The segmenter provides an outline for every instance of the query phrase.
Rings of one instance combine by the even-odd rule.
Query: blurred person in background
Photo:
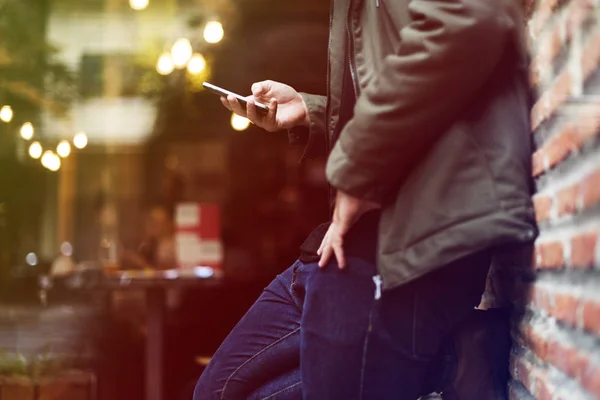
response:
[[[227,108],[269,131],[288,130],[291,141],[305,143],[307,157],[319,152],[328,152],[326,171],[332,189],[332,222],[319,226],[305,241],[298,261],[274,280],[222,344],[196,385],[195,400],[214,399],[415,399],[431,391],[423,382],[442,342],[470,315],[481,300],[491,259],[500,246],[531,243],[537,235],[531,198],[530,163],[532,150],[529,117],[531,102],[527,78],[528,60],[524,47],[522,8],[520,0],[365,0],[361,1],[337,0],[332,2],[327,96],[302,94],[286,84],[270,81],[255,83],[245,109],[232,97],[220,99]],[[506,398],[501,375],[494,372],[476,382],[455,379],[444,391],[445,395],[468,400]],[[491,355],[478,353],[478,345],[461,354],[468,375],[488,371]],[[254,102],[268,103],[269,113],[259,114]]]
[[[153,206],[148,212],[145,225],[144,237],[137,251],[126,251],[124,257],[130,267],[136,269],[171,269],[177,267],[173,221],[170,213],[167,208],[160,206]]]

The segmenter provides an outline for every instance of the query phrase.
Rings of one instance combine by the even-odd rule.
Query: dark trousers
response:
[[[490,253],[482,252],[457,261],[410,283],[384,293],[377,299],[373,277],[377,274],[374,266],[359,259],[350,259],[346,270],[340,271],[334,262],[322,271],[316,264],[296,263],[274,279],[225,340],[200,378],[196,387],[194,400],[223,399],[239,400],[254,399],[387,400],[415,400],[427,390],[423,385],[427,367],[436,354],[444,337],[480,303],[490,262]]]

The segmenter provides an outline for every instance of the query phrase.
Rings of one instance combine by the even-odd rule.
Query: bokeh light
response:
[[[205,70],[206,66],[206,61],[202,54],[197,53],[192,56],[187,65],[187,69],[190,74],[195,75],[199,74]]]
[[[40,143],[36,141],[31,144],[28,151],[29,155],[34,159],[38,159],[42,156],[43,149]]]
[[[172,59],[170,54],[168,53],[163,53],[159,58],[156,65],[156,69],[159,74],[163,75],[167,75],[173,72],[173,71],[175,67]]]
[[[149,0],[129,0],[130,7],[135,10],[142,10],[147,8],[149,4]]]
[[[250,120],[244,117],[237,114],[233,113],[231,119],[231,125],[233,129],[237,131],[241,131],[245,130],[249,127],[250,123]]]
[[[70,155],[71,149],[70,143],[66,140],[61,140],[57,146],[57,147],[56,151],[59,156],[63,158],[64,158]]]
[[[13,117],[13,112],[11,107],[7,105],[6,105],[1,108],[0,109],[0,120],[7,123],[11,121]]]
[[[76,134],[73,140],[73,143],[76,148],[81,149],[85,148],[86,147],[88,143],[88,139],[85,133],[81,132]]]
[[[193,49],[189,40],[185,38],[179,38],[173,45],[171,51],[171,56],[173,64],[176,68],[181,68],[185,67],[188,62],[191,58],[193,53]]]
[[[221,23],[217,21],[209,21],[206,25],[204,29],[203,35],[206,42],[214,44],[220,42],[224,35],[224,30]]]
[[[20,134],[22,138],[26,140],[30,140],[34,135],[34,128],[32,124],[33,123],[27,122],[22,125],[22,126],[20,130]]]

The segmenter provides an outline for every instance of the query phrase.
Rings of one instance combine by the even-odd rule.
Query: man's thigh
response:
[[[378,399],[413,400],[423,394],[423,383],[428,366],[439,350],[440,344],[457,324],[461,322],[479,303],[485,287],[485,283],[490,261],[489,253],[483,252],[463,258],[408,284],[384,293],[382,297],[373,307],[365,360],[365,372],[363,389],[364,399]]]
[[[372,277],[376,275],[375,266],[359,259],[349,258],[345,270],[340,270],[334,260],[325,269],[321,269],[315,264],[305,264],[299,272],[297,290],[305,290],[301,295],[305,297],[301,328],[301,371],[303,383],[303,399],[308,400],[321,399],[325,400],[338,399],[351,400],[360,398],[361,379],[365,341],[369,324],[369,314],[374,301],[375,285]]]
[[[301,305],[291,291],[295,271],[301,264],[297,262],[269,284],[259,298],[235,327],[221,345],[199,380],[195,391],[194,400],[223,399],[244,399],[261,387],[286,371],[297,370],[299,365]],[[271,381],[271,386],[277,388],[276,384]]]

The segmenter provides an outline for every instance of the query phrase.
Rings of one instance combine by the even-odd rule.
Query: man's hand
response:
[[[268,80],[252,84],[251,90],[253,95],[246,97],[247,103],[246,109],[241,105],[234,96],[224,97],[220,97],[224,106],[233,112],[247,118],[256,125],[266,130],[271,132],[288,129],[298,126],[308,126],[308,111],[305,103],[302,97],[296,90],[289,86],[278,82]],[[265,115],[258,112],[255,102],[259,102],[269,106],[269,110]]]
[[[341,270],[346,266],[343,250],[343,240],[345,235],[356,221],[366,212],[380,207],[378,204],[351,196],[341,191],[337,191],[336,202],[333,216],[333,220],[325,236],[317,253],[320,257],[319,266],[323,269],[328,263],[334,253]]]

